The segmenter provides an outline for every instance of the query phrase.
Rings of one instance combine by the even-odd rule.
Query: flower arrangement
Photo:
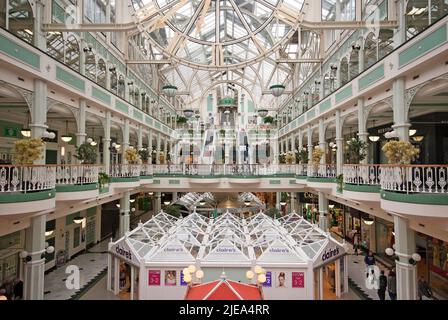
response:
[[[130,147],[125,150],[125,152],[124,157],[128,164],[137,164],[140,158],[139,153],[135,148],[131,147]]]
[[[279,153],[279,163],[281,164],[285,164],[286,162],[286,155],[285,153],[281,153],[280,155]]]
[[[99,189],[101,189],[109,183],[110,179],[109,175],[103,172],[100,172],[99,175],[98,181]]]
[[[313,150],[312,155],[312,161],[313,165],[318,166],[320,163],[322,157],[324,153],[324,152],[321,148],[316,146]]]
[[[293,164],[295,161],[295,157],[293,152],[289,151],[285,154],[285,162],[288,164]]]
[[[266,124],[273,124],[275,119],[271,116],[267,116],[263,118],[263,122]]]
[[[14,163],[22,165],[33,164],[34,161],[42,158],[42,155],[44,143],[39,137],[34,139],[22,139],[15,142],[13,151],[14,153]]]
[[[147,148],[143,148],[139,150],[138,153],[143,163],[148,163],[148,160],[150,156],[150,154]]]
[[[275,218],[279,217],[279,210],[277,208],[273,207],[268,209],[267,209],[265,213],[268,216],[275,219]]]
[[[97,155],[97,149],[89,143],[85,142],[76,148],[76,153],[75,158],[77,158],[81,163],[86,164],[94,164],[96,163]]]
[[[403,141],[391,140],[385,144],[382,148],[382,150],[385,154],[388,159],[388,164],[410,164],[419,154],[420,150],[412,145],[411,143]]]
[[[302,148],[298,150],[298,159],[300,163],[304,164],[308,163],[309,159],[308,156],[308,152],[307,148],[303,147]]]
[[[160,163],[161,163],[163,164],[165,160],[165,155],[163,151],[160,151],[159,154],[159,159]]]
[[[353,164],[358,164],[367,157],[367,151],[368,144],[364,141],[360,140],[359,137],[358,137],[350,139],[347,143],[348,147],[348,151],[350,162]]]
[[[171,206],[167,206],[164,211],[168,214],[173,216],[176,217],[180,217],[181,215],[181,209],[179,205],[169,205]]]

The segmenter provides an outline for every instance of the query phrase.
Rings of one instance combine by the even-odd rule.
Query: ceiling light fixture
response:
[[[66,122],[66,129],[65,134],[61,136],[61,140],[64,142],[68,143],[69,142],[74,138],[68,134],[68,119]]]

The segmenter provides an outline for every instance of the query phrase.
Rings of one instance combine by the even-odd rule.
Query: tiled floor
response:
[[[114,295],[113,292],[107,290],[107,275],[100,280],[90,289],[83,295],[80,298],[80,300],[120,300],[119,297]]]
[[[105,240],[88,250],[88,252],[80,255],[67,263],[64,267],[56,269],[45,276],[44,285],[44,300],[67,300],[79,290],[67,288],[65,279],[70,275],[65,272],[67,266],[72,265],[78,266],[80,270],[80,286],[81,288],[98,275],[103,270],[107,267],[107,252],[107,245],[110,240]]]

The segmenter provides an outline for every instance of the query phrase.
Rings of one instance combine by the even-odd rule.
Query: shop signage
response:
[[[184,281],[184,276],[183,272],[180,272],[180,285],[183,286],[187,286],[188,284],[188,283]]]
[[[292,272],[292,288],[304,288],[304,272]]]
[[[345,250],[343,247],[332,241],[326,245],[325,249],[321,252],[320,256],[316,257],[316,259],[313,267],[316,268],[329,263],[341,257],[345,254]]]
[[[161,271],[159,270],[149,270],[148,273],[148,285],[151,286],[160,286],[161,282]]]
[[[216,253],[220,253],[231,254],[237,253],[237,252],[236,248],[233,247],[221,246],[216,249]]]
[[[339,255],[340,251],[338,247],[334,248],[326,249],[323,253],[321,257],[322,261],[324,262]]]
[[[165,247],[163,251],[165,252],[172,253],[179,253],[183,252],[183,249],[181,247],[177,246],[169,246]]]
[[[273,253],[289,253],[289,250],[287,248],[283,247],[271,247],[268,251],[268,252]]]
[[[120,246],[121,245],[117,245],[115,248],[115,252],[119,255],[127,259],[132,261],[132,254],[129,248],[125,248]]]
[[[265,287],[271,287],[272,285],[272,273],[273,272],[270,271],[266,272],[266,280],[263,284],[262,286]]]

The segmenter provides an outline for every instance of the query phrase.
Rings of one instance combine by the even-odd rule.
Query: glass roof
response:
[[[295,213],[290,214],[275,220],[261,212],[247,219],[243,219],[228,212],[214,219],[210,219],[195,212],[182,219],[177,219],[162,212],[124,236],[118,241],[126,241],[136,252],[141,259],[157,261],[185,261],[185,259],[198,259],[213,262],[229,259],[241,261],[252,260],[286,262],[305,262],[309,260],[315,260],[317,256],[330,241],[337,242],[324,232]],[[288,253],[284,255],[278,255],[278,252]]]
[[[298,58],[299,54],[304,57],[318,55],[319,51],[314,50],[314,46],[299,46],[297,32],[305,0],[132,0],[134,15],[138,28],[136,32],[149,41],[143,41],[149,48],[144,48],[145,52],[152,52],[153,56],[149,58],[169,58],[172,64],[162,66],[159,71],[165,82],[176,85],[180,91],[188,92],[182,98],[189,108],[197,108],[210,89],[216,87],[222,97],[230,80],[239,90],[248,95],[252,94],[255,104],[264,108],[275,106],[273,96],[264,94],[272,84],[284,84],[288,91],[292,89],[291,76],[295,68],[293,64],[279,64],[275,61],[281,58]],[[306,67],[298,66],[307,73],[313,64]]]

